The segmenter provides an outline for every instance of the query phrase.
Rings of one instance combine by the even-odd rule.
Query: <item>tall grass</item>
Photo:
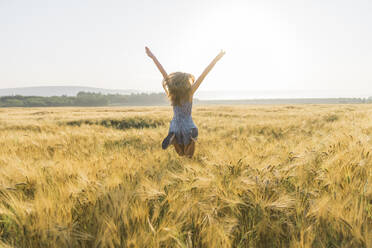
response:
[[[191,159],[177,156],[173,149],[161,150],[160,144],[167,131],[172,112],[170,107],[146,108],[79,108],[3,109],[0,113],[0,246],[9,247],[372,247],[372,105],[306,105],[284,106],[202,106],[194,108],[194,118],[200,133],[195,156]]]

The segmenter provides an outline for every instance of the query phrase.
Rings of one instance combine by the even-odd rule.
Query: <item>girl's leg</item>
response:
[[[195,142],[196,141],[192,140],[190,142],[185,148],[184,152],[187,157],[191,158],[193,155],[195,151]]]
[[[174,142],[173,144],[176,151],[179,156],[183,156],[185,155],[184,152],[184,145],[182,144],[183,145],[176,143],[178,142]]]
[[[198,136],[198,128],[192,128],[191,133],[191,139],[194,141],[196,141]]]
[[[174,132],[169,132],[167,136],[163,141],[162,144],[162,148],[163,150],[167,149],[169,145],[170,145],[174,142],[175,136]]]

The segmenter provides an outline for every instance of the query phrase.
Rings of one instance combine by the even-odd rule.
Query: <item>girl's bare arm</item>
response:
[[[212,69],[219,60],[224,56],[225,52],[221,50],[221,51],[213,60],[206,68],[196,81],[193,83],[192,88],[192,93],[193,95],[198,88],[206,76]]]
[[[169,97],[169,93],[167,88],[166,85],[166,80],[164,79],[162,83],[163,89],[164,89],[167,96]]]
[[[152,59],[159,70],[163,76],[164,79],[166,79],[168,75],[167,74],[165,70],[158,60],[153,54],[148,47],[145,47],[146,51],[146,54]]]
[[[146,53],[154,62],[157,67],[161,73],[164,79],[162,85],[167,95],[169,95],[168,91],[166,87],[166,80],[168,76],[168,75],[163,67],[158,60],[153,54],[148,47],[145,47]]]

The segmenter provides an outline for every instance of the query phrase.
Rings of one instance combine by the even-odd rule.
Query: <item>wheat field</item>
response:
[[[163,151],[160,145],[167,132],[172,113],[171,107],[59,108],[18,108],[0,109],[0,247],[372,247],[372,105],[305,105],[195,106],[192,117],[200,130],[194,158],[178,157],[173,148]]]

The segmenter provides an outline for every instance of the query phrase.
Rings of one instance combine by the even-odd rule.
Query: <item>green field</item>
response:
[[[200,130],[195,155],[192,159],[178,156],[173,148],[163,151],[160,145],[167,132],[172,113],[172,107],[75,108],[16,108],[0,109],[0,247],[372,247],[372,105],[303,105],[195,106],[192,117]]]

